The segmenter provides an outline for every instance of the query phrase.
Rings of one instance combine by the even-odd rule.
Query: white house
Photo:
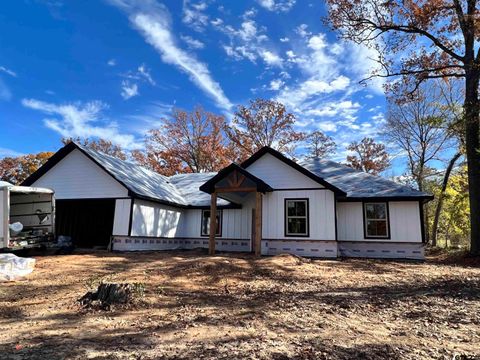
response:
[[[423,204],[434,197],[380,177],[370,175],[329,160],[311,159],[296,163],[272,148],[264,147],[241,164],[233,164],[217,173],[183,174],[167,177],[157,174],[142,167],[95,151],[72,142],[61,149],[43,166],[26,180],[23,184],[54,189],[56,196],[56,226],[58,235],[71,235],[78,246],[111,246],[112,250],[125,251],[187,249],[207,246],[212,254],[215,250],[254,252],[264,255],[288,253],[312,257],[359,257],[420,259],[424,258]]]

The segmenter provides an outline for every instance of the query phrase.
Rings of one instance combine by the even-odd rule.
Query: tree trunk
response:
[[[457,153],[450,161],[447,167],[445,172],[441,190],[438,200],[437,206],[435,211],[433,224],[432,227],[432,234],[431,236],[432,246],[437,246],[438,226],[439,221],[441,212],[443,205],[443,201],[445,193],[448,183],[450,175],[455,163],[460,157],[462,153]]]
[[[427,245],[430,241],[430,231],[429,222],[430,214],[429,207],[425,205],[428,205],[426,204],[422,204],[423,207],[424,205],[424,224],[425,230],[424,228],[425,239],[425,243],[427,243]]]
[[[469,196],[470,208],[471,236],[471,243],[470,252],[474,255],[480,255],[480,162],[480,139],[479,118],[480,102],[478,97],[479,75],[478,69],[470,69],[466,71],[466,90],[464,107],[465,117],[466,153],[468,169]]]

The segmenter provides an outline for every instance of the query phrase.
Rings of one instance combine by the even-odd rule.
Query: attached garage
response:
[[[113,229],[115,206],[115,199],[87,199],[73,200],[65,199],[56,201],[56,234],[66,235],[71,237],[77,247],[83,247],[90,248],[99,246],[104,247],[108,246]]]
[[[111,240],[112,236],[130,236],[132,231],[132,223],[133,205],[138,202],[148,201],[158,207],[173,205],[182,207],[184,200],[175,187],[164,177],[132,163],[115,158],[71,142],[57,152],[36,172],[29,177],[23,184],[32,186],[49,188],[55,190],[56,204],[56,234],[70,236],[77,247],[107,247]]]

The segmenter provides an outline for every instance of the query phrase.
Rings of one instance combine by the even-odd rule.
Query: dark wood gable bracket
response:
[[[209,255],[215,255],[215,230],[217,226],[216,222],[217,198],[218,194],[233,192],[255,192],[256,197],[255,206],[255,229],[254,250],[256,256],[260,256],[261,252],[262,220],[262,197],[264,193],[274,191],[271,187],[263,181],[236,164],[232,164],[223,169],[216,175],[200,187],[201,191],[211,194],[209,240]]]

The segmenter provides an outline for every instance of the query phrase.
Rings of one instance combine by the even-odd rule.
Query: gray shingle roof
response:
[[[216,175],[218,173],[212,172],[207,173],[197,173],[181,174],[175,175],[169,178],[172,184],[174,184],[181,193],[184,198],[188,199],[189,205],[194,206],[210,206],[211,197],[210,194],[203,192],[199,190],[200,186],[202,185]],[[224,199],[218,198],[216,203],[220,206],[230,205],[230,203]]]
[[[329,160],[322,160],[317,158],[303,160],[299,164],[323,179],[347,193],[347,197],[352,198],[387,197],[396,197],[429,198],[431,195],[394,182],[381,177],[368,174],[364,172],[353,169],[345,165]]]
[[[46,164],[24,181],[24,185],[30,185],[34,182],[71,151],[77,148],[89,157],[114,178],[121,183],[132,193],[138,197],[177,206],[209,207],[210,203],[210,195],[201,191],[199,188],[218,173],[207,173],[181,174],[170,177],[163,176],[134,163],[122,160],[88,148],[76,143],[70,143],[53,155]],[[329,160],[309,159],[298,163],[304,168],[307,175],[311,173],[313,177],[346,193],[348,198],[371,198],[375,197],[398,198],[433,198],[428,194],[377,176],[370,175]],[[218,205],[223,206],[232,205],[229,201],[219,198]],[[284,156],[278,153],[280,157]]]
[[[199,190],[200,186],[217,174],[215,173],[207,173],[179,174],[171,177],[167,177],[154,172],[134,163],[122,160],[88,148],[82,145],[76,144],[79,148],[92,158],[103,167],[106,171],[130,190],[139,196],[159,201],[185,206],[206,207],[210,206],[211,199],[210,195]],[[218,206],[225,206],[230,205],[230,202],[219,198],[217,201]]]
[[[77,144],[78,148],[92,158],[112,176],[121,183],[128,189],[139,196],[151,199],[184,206],[190,205],[189,204],[174,184],[172,184],[169,178],[156,173],[136,164],[113,157]]]

